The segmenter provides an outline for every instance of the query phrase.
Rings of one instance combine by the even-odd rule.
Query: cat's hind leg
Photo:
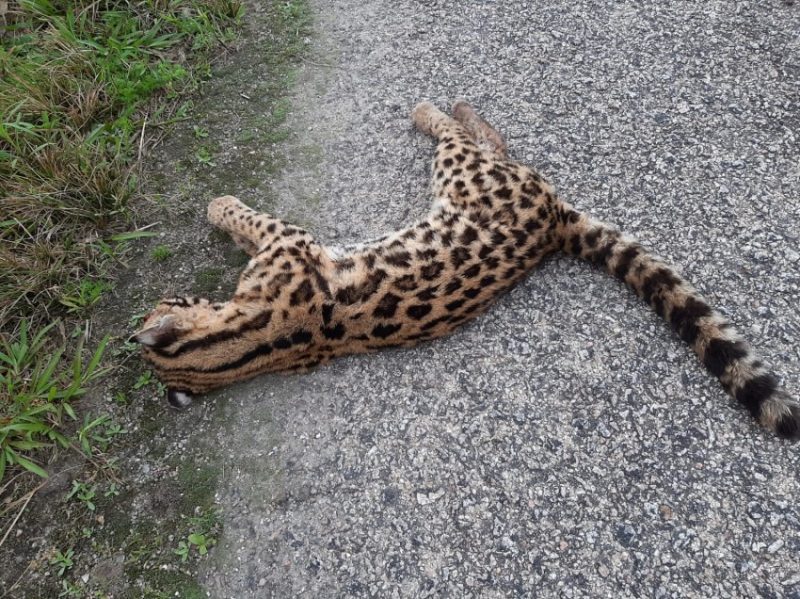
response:
[[[464,126],[478,146],[485,150],[489,150],[499,157],[503,159],[507,158],[507,148],[503,137],[468,104],[464,101],[457,101],[452,108],[453,117]]]

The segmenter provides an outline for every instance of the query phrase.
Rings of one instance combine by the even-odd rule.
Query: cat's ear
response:
[[[150,326],[136,333],[131,339],[145,346],[159,348],[168,346],[177,340],[178,336],[178,324],[177,319],[174,315],[168,314],[161,317],[156,324]]]

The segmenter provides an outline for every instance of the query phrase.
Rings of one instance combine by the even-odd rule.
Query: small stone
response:
[[[673,516],[673,511],[671,507],[667,505],[663,504],[659,506],[659,512],[663,520],[670,520]]]
[[[417,492],[416,496],[417,502],[421,505],[427,505],[432,503],[436,501],[441,498],[444,494],[444,489],[439,489],[439,490],[427,492]]]
[[[601,577],[606,578],[608,577],[610,573],[608,567],[603,564],[601,564],[598,568],[598,572]]]
[[[784,546],[784,541],[780,539],[774,542],[768,546],[767,551],[767,552],[771,554],[775,553],[779,550]]]
[[[265,581],[267,580],[263,577],[259,579],[258,584],[259,587],[263,587],[265,586],[267,581]]]

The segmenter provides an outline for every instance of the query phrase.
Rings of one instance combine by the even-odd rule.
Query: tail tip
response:
[[[781,437],[786,439],[795,441],[800,440],[800,405],[785,393],[777,393],[763,403],[761,407],[761,421],[768,428],[772,430]]]
[[[789,440],[795,441],[800,440],[800,410],[796,406],[791,408],[789,413],[782,416],[780,418],[776,423],[775,430],[778,435]]]

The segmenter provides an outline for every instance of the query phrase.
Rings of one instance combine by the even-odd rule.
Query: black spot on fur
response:
[[[473,278],[478,275],[481,269],[481,264],[474,264],[462,272],[462,276],[466,278]]]
[[[373,317],[378,318],[390,318],[394,316],[398,305],[402,298],[390,292],[383,296],[373,312]]]
[[[346,258],[335,262],[335,268],[337,271],[352,270],[355,266],[355,261],[351,258]]]
[[[330,322],[332,318],[334,308],[334,304],[324,304],[322,310],[323,323],[327,326]]]
[[[631,245],[620,254],[617,260],[617,264],[614,269],[614,275],[623,282],[628,273],[632,262],[638,257],[641,252],[641,248],[637,245]],[[580,247],[580,236],[577,234],[573,241],[578,241],[578,247]],[[579,250],[572,253],[578,254]]]
[[[495,283],[496,279],[495,276],[491,275],[486,275],[488,276],[483,277],[480,282],[481,286],[486,287],[491,285]]]
[[[478,237],[478,233],[476,229],[470,226],[466,226],[461,234],[459,238],[460,243],[464,245],[468,245],[475,241]]]
[[[404,291],[410,291],[415,289],[417,285],[414,275],[410,274],[407,274],[395,280],[393,284],[397,289]]]
[[[735,391],[735,398],[744,406],[745,406],[754,417],[759,417],[761,404],[767,399],[774,394],[777,389],[777,379],[771,374],[762,374],[747,381],[742,387]]]
[[[335,298],[336,297],[337,302],[344,304],[353,304],[359,301],[361,295],[355,285],[349,285],[337,291]]]
[[[570,242],[570,247],[569,252],[573,255],[580,255],[582,247],[580,235],[576,234],[572,238]]]
[[[537,220],[533,218],[529,218],[523,225],[525,230],[529,233],[531,233],[536,230],[541,228],[541,223]]]
[[[438,251],[435,247],[422,250],[418,250],[414,253],[418,259],[426,261],[430,260],[438,255]]]
[[[431,304],[419,304],[410,306],[406,310],[406,314],[410,317],[416,320],[420,320],[421,319],[431,312],[432,308]]]
[[[712,312],[710,307],[704,302],[692,297],[688,297],[684,306],[677,306],[672,309],[670,316],[670,322],[673,328],[685,342],[691,345],[694,343],[699,333],[699,328],[696,322],[701,318],[710,316]]]
[[[273,347],[276,349],[282,350],[290,348],[292,346],[292,342],[290,338],[286,337],[280,337],[273,342]]]
[[[480,294],[481,290],[480,288],[471,288],[464,291],[464,295],[468,298],[472,299],[476,297],[476,296]]]
[[[366,300],[376,292],[385,278],[387,277],[387,273],[384,270],[378,269],[369,273],[363,285],[358,290],[362,301]]]
[[[426,331],[431,329],[443,322],[446,322],[450,317],[449,315],[445,315],[433,319],[421,326],[421,330]]]
[[[471,254],[467,248],[461,247],[455,247],[451,254],[451,262],[454,268],[458,268],[462,264],[467,261],[471,258]]]
[[[462,298],[451,301],[444,306],[447,310],[451,312],[458,309],[464,304],[466,300]]]
[[[665,267],[661,267],[649,275],[642,284],[642,290],[641,294],[644,300],[652,305],[652,299],[655,293],[661,294],[672,289],[681,283],[680,279],[671,271]]]
[[[726,368],[747,355],[748,353],[746,346],[740,341],[733,341],[721,339],[713,339],[709,343],[705,350],[703,360],[704,364],[713,375],[720,377],[725,372]]]
[[[506,176],[496,167],[494,167],[488,171],[487,170],[487,174],[493,178],[501,184],[505,184],[507,180]]]
[[[502,245],[507,238],[502,232],[498,230],[493,230],[491,237],[491,244],[495,246]]]
[[[404,267],[406,268],[410,266],[411,256],[409,252],[405,251],[401,251],[392,254],[386,255],[384,258],[387,264],[398,267]]]
[[[322,327],[321,330],[323,334],[326,338],[331,340],[340,339],[345,335],[346,329],[342,323],[339,323],[332,327]]]
[[[444,295],[450,295],[462,287],[462,281],[460,278],[456,278],[446,284],[444,291]]]
[[[494,249],[495,248],[485,245],[483,245],[480,250],[478,254],[478,257],[482,260],[486,259],[489,255],[493,253]]]
[[[468,170],[474,171],[480,169],[481,161],[479,160],[475,160],[471,162],[465,167]]]
[[[595,247],[600,236],[602,231],[598,228],[591,231],[586,234],[584,239],[586,247],[591,248]]]
[[[379,338],[386,338],[400,330],[402,324],[379,324],[372,329],[371,336]]]
[[[305,344],[310,343],[313,339],[313,334],[309,331],[304,329],[300,329],[292,333],[291,339],[294,344]]]
[[[444,263],[436,261],[426,265],[421,269],[421,275],[423,279],[429,281],[435,279],[441,273],[445,266]]]
[[[616,241],[609,241],[602,245],[588,257],[594,263],[598,265],[604,266],[611,255]]]
[[[309,280],[305,279],[300,284],[290,295],[290,305],[295,306],[307,302],[313,298],[314,294],[314,290],[312,285]]]
[[[484,264],[486,268],[491,270],[497,268],[500,262],[500,259],[494,256],[492,256],[485,259]]]
[[[416,298],[421,301],[428,301],[432,300],[436,298],[439,285],[433,285],[435,286],[430,286],[422,290],[416,294]]]
[[[502,187],[494,192],[496,196],[502,199],[506,200],[511,198],[512,192],[511,188],[506,187]]]

